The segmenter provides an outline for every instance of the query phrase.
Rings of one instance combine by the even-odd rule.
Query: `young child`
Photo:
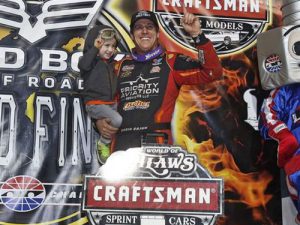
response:
[[[117,77],[113,72],[114,57],[119,39],[117,34],[111,27],[103,25],[92,27],[87,36],[82,56],[78,64],[82,78],[84,79],[84,91],[82,92],[86,110],[89,116],[96,121],[107,117],[113,127],[120,127],[122,122],[122,118],[116,110],[117,108],[115,94],[117,83]],[[104,163],[110,154],[110,147],[111,139],[104,138],[100,133],[100,138],[97,143],[98,157],[99,163]]]

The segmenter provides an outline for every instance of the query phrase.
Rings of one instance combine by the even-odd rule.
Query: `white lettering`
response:
[[[162,3],[163,6],[168,6],[177,7],[179,8],[185,6],[183,7],[190,8],[195,8],[200,9],[201,7],[206,9],[207,10],[211,10],[222,11],[220,10],[229,11],[234,11],[238,10],[241,12],[252,12],[259,13],[260,11],[260,4],[259,0],[208,0],[204,1],[198,0],[163,0]]]
[[[199,190],[199,203],[203,204],[202,203],[210,204],[210,196],[211,190],[208,188],[205,189],[201,188]]]
[[[3,80],[3,85],[6,86],[10,83],[14,82],[13,81],[13,75],[9,74],[3,74],[2,78]]]
[[[78,62],[80,58],[83,54],[82,52],[78,52],[74,53],[71,57],[71,69],[77,72],[81,72],[80,71],[78,67]]]
[[[255,130],[258,130],[258,123],[257,106],[257,97],[251,93],[256,89],[249,89],[244,93],[243,98],[247,105],[247,119],[244,121],[246,122],[252,126]]]
[[[29,76],[28,79],[28,87],[34,88],[32,87],[38,88],[39,87],[38,82],[39,84],[39,77],[33,76]]]
[[[102,201],[102,197],[100,196],[99,195],[99,191],[103,189],[103,187],[101,186],[95,186],[94,189],[93,197],[95,201]]]
[[[42,54],[42,71],[51,71],[62,72],[66,71],[67,67],[67,65],[66,61],[68,57],[67,53],[65,51],[57,50],[43,50],[43,49],[41,50]]]
[[[116,188],[113,186],[106,186],[105,191],[105,201],[116,201],[115,194]]]
[[[36,104],[35,109],[36,113],[35,120],[35,133],[34,148],[34,152],[33,159],[32,159],[34,167],[38,167],[40,165],[41,159],[41,154],[43,154],[43,151],[40,151],[43,149],[42,142],[47,142],[48,138],[47,125],[44,124],[43,121],[44,116],[43,115],[45,110],[50,111],[50,116],[53,117],[54,108],[50,97],[41,96],[37,96],[36,99]]]
[[[180,203],[182,200],[181,189],[179,188],[174,188],[176,189],[170,188],[168,188],[167,194],[168,192],[167,199],[166,201],[169,203],[173,202],[174,199],[177,203]]]
[[[74,110],[73,123],[74,128],[73,131],[73,141],[72,158],[72,162],[73,166],[78,164],[78,159],[79,139],[80,141],[79,135],[81,138],[81,143],[83,148],[85,160],[86,163],[90,163],[92,159],[91,152],[92,147],[91,146],[91,136],[92,138],[91,131],[92,127],[91,126],[91,120],[87,115],[86,121],[86,125],[85,127],[84,125],[85,121],[83,119],[83,113],[84,109],[83,109],[81,104],[79,98],[74,98],[73,105]],[[86,131],[84,128],[86,127]]]
[[[140,197],[140,193],[141,187],[135,186],[132,188],[132,201],[135,202],[137,201],[138,197]]]
[[[16,103],[12,95],[1,95],[0,98],[0,124],[4,124],[7,123],[9,127],[6,131],[2,129],[0,133],[0,152],[4,153],[6,151],[6,155],[0,157],[0,165],[8,165],[11,160],[12,160],[15,143],[16,132],[15,128],[16,120],[16,107],[17,109]],[[9,109],[10,113],[6,114],[4,113],[5,109]]]
[[[11,48],[1,47],[0,50],[0,68],[13,69],[19,69],[24,66],[25,60],[25,54],[23,51],[23,50],[16,48]]]
[[[94,187],[93,200],[97,201],[128,202],[138,203],[142,202],[153,203],[165,203],[169,204],[173,203],[196,204],[211,204],[211,189],[209,188],[178,187],[170,187],[144,186],[140,186],[135,184],[134,186],[123,185],[120,187],[109,185],[104,186],[98,185]]]
[[[35,116],[31,118],[34,125],[34,141],[32,162],[35,168],[40,166],[47,153],[44,149],[48,149],[46,142],[48,139],[48,129],[53,127],[48,127],[44,118],[49,118],[48,113],[52,119],[56,111],[53,104],[54,100],[51,96],[37,96],[31,95],[34,99],[34,108]],[[5,127],[0,130],[0,152],[4,153],[0,157],[0,165],[8,165],[15,159],[12,157],[16,155],[15,142],[16,134],[17,106],[13,95],[0,94],[0,124],[6,124]],[[74,114],[72,127],[73,129],[73,144],[72,152],[73,150],[72,161],[73,165],[77,165],[79,150],[83,149],[83,153],[79,154],[84,156],[84,163],[91,163],[91,153],[93,149],[91,145],[92,132],[91,127],[91,121],[89,117],[84,116],[82,106],[80,102],[80,98],[73,98],[73,108]],[[68,118],[69,106],[67,97],[60,97],[59,100],[60,104],[59,127],[59,141],[58,164],[61,167],[65,165],[66,150],[67,136]]]
[[[54,88],[56,82],[55,78],[51,77],[46,77],[48,78],[45,78],[44,84],[45,82],[45,87],[50,89],[53,88]]]

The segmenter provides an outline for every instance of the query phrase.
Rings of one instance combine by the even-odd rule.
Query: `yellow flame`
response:
[[[265,207],[266,205],[272,197],[272,196],[265,193],[267,188],[269,184],[272,180],[272,176],[268,172],[264,171],[247,173],[242,173],[237,166],[232,156],[228,151],[225,146],[221,145],[214,147],[212,140],[208,140],[201,143],[197,143],[185,135],[182,136],[189,152],[197,154],[200,164],[202,165],[207,169],[212,176],[216,177],[223,178],[224,184],[225,192],[233,192],[239,195],[239,199],[234,199],[226,198],[225,202],[226,201],[233,202],[241,202],[247,205],[248,207],[253,208],[262,206]]]

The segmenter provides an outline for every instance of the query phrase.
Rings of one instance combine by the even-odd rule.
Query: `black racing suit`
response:
[[[147,61],[142,62],[134,60],[131,56],[127,57],[115,65],[115,69],[118,76],[118,85],[117,89],[118,95],[118,111],[123,118],[123,123],[120,129],[116,135],[115,146],[115,150],[125,150],[131,147],[137,147],[141,146],[141,136],[147,133],[156,132],[164,132],[168,134],[168,143],[172,144],[170,124],[176,101],[181,85],[195,85],[208,83],[213,81],[222,75],[222,68],[218,57],[211,42],[202,35],[202,36],[196,47],[199,49],[199,61],[178,53],[166,51],[154,58]]]

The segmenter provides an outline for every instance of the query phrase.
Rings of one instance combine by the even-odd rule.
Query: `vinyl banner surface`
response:
[[[183,86],[177,100],[172,122],[174,145],[179,146],[186,156],[193,155],[197,161],[196,166],[217,181],[215,185],[221,190],[219,182],[223,185],[221,209],[214,220],[201,220],[192,213],[194,219],[188,220],[178,214],[175,221],[173,216],[165,216],[165,224],[178,225],[210,224],[225,225],[282,225],[281,190],[279,169],[276,164],[276,143],[271,141],[263,141],[258,131],[258,112],[263,100],[269,94],[261,89],[257,65],[256,44],[257,35],[270,29],[281,25],[281,1],[273,0],[205,0],[201,1],[173,0],[48,0],[40,1],[12,0],[0,1],[0,224],[10,225],[23,224],[98,224],[82,209],[84,176],[88,174],[91,184],[99,182],[93,180],[100,166],[96,153],[96,142],[99,137],[85,111],[81,94],[84,84],[78,66],[88,30],[96,24],[106,24],[117,30],[121,38],[118,48],[121,53],[128,53],[134,45],[130,37],[129,26],[131,15],[139,9],[149,10],[156,13],[160,28],[160,41],[165,48],[197,58],[198,54],[192,44],[192,40],[183,31],[179,21],[183,14],[184,8],[199,17],[204,33],[212,42],[220,58],[223,68],[223,78],[205,86]],[[100,224],[138,224],[133,221],[115,220],[108,219]],[[152,183],[151,177],[150,181],[139,180],[137,184],[141,186]],[[170,186],[185,185],[180,181],[174,182],[170,179]],[[286,221],[294,221],[295,216],[293,213]],[[142,216],[139,224],[148,225]],[[167,181],[161,181],[159,185],[168,185]],[[158,212],[160,204],[154,204]],[[128,181],[128,187],[133,183]],[[135,211],[132,215],[137,216]]]

